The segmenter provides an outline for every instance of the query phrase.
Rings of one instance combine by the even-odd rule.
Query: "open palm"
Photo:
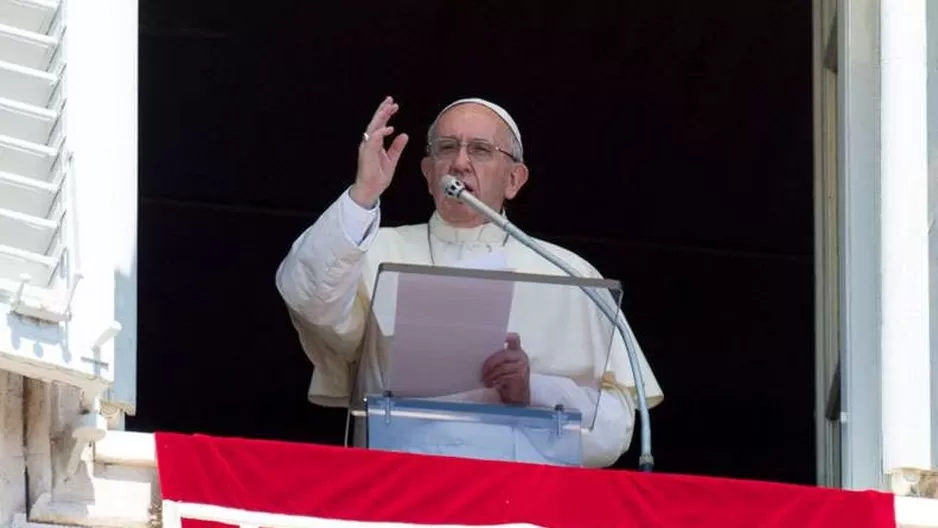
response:
[[[394,138],[390,145],[385,149],[385,139],[393,135],[394,127],[388,125],[389,119],[398,111],[399,106],[389,95],[378,107],[363,136],[363,140],[359,146],[358,167],[355,184],[352,190],[351,197],[361,205],[368,207],[374,204],[391,183],[400,157],[409,139],[407,134],[401,134]]]

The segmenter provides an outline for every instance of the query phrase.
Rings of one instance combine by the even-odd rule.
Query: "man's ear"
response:
[[[513,199],[518,193],[528,180],[529,171],[527,167],[524,163],[516,163],[512,169],[508,179],[505,191],[505,198],[509,200]]]
[[[425,156],[421,161],[420,165],[422,174],[427,182],[428,190],[429,194],[433,195],[433,190],[432,186],[433,184],[431,180],[433,164],[433,160],[429,156]]]

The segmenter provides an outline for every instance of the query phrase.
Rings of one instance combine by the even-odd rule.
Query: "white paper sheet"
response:
[[[481,369],[484,362],[490,355],[504,348],[514,290],[514,282],[460,277],[401,274],[397,278],[397,299],[395,313],[394,335],[389,352],[389,387],[397,396],[433,397],[484,388],[481,379]]]

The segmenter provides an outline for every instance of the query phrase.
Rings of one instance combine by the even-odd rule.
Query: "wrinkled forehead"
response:
[[[436,137],[455,137],[463,140],[482,139],[504,143],[509,142],[511,137],[508,125],[492,110],[482,105],[473,103],[464,103],[448,109],[440,115],[436,127]]]

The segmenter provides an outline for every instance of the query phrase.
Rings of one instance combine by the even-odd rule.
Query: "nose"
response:
[[[468,149],[464,146],[461,146],[452,162],[452,170],[455,172],[465,173],[471,171],[471,160],[468,153]]]

